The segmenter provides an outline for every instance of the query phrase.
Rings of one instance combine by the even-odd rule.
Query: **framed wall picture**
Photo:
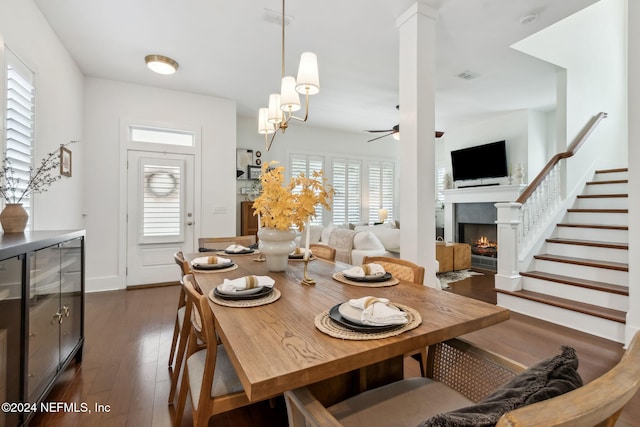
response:
[[[253,150],[247,149],[238,148],[236,155],[236,179],[252,179],[247,176],[249,166],[254,164],[253,157]]]
[[[72,152],[65,147],[60,147],[60,174],[64,176],[71,177],[72,175]]]
[[[252,165],[248,166],[248,179],[259,179],[261,174],[261,167],[257,166],[250,166]]]

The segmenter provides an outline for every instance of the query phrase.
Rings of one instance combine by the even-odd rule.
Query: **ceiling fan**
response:
[[[381,130],[366,130],[366,132],[374,133],[385,132],[386,134],[369,140],[366,142],[372,142],[377,140],[391,135],[394,139],[399,140],[400,138],[399,128],[399,124],[397,124],[391,128],[393,129]],[[444,132],[436,131],[434,137],[439,138],[444,135]],[[396,109],[399,110],[399,105],[396,105]]]
[[[384,135],[379,136],[369,140],[366,142],[372,142],[377,140],[391,135],[394,139],[398,140],[400,139],[399,134],[399,124],[398,124],[392,127],[392,129],[384,130],[366,130],[366,132],[375,133],[382,132],[386,132],[386,134]],[[435,131],[435,138],[439,138],[444,135],[444,132],[440,131]]]

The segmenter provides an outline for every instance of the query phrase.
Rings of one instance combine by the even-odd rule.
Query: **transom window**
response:
[[[161,144],[184,146],[193,147],[195,138],[193,132],[180,130],[167,129],[139,126],[130,126],[130,140],[134,142],[139,142]]]

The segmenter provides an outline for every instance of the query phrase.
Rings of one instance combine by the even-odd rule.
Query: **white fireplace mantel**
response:
[[[493,185],[495,186],[472,187],[443,190],[444,198],[444,235],[445,241],[454,241],[455,237],[455,212],[454,205],[458,203],[485,203],[514,202],[528,185]]]

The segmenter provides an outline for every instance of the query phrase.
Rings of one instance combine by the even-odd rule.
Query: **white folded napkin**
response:
[[[216,264],[225,264],[230,262],[230,259],[225,258],[216,256],[209,256],[207,257],[199,257],[192,260],[191,263],[192,265],[207,264],[215,265]]]
[[[290,255],[305,255],[306,251],[307,251],[306,248],[297,248],[292,252],[291,251]],[[310,249],[308,251],[310,257],[312,254],[312,250]]]
[[[349,276],[355,277],[374,276],[381,276],[386,273],[383,266],[379,264],[373,263],[353,267],[349,269],[343,271],[343,273]]]
[[[231,280],[225,278],[223,284],[219,285],[217,289],[222,292],[232,292],[255,288],[258,287],[273,287],[275,283],[274,279],[268,276],[260,276],[250,275]]]
[[[352,307],[362,309],[361,320],[363,324],[375,326],[383,326],[395,324],[404,324],[408,322],[406,313],[393,306],[389,305],[389,300],[385,298],[378,298],[370,296],[366,296],[358,299],[353,299],[349,300],[349,303]]]
[[[250,249],[246,247],[241,245],[232,244],[225,249],[226,252],[233,253],[238,253],[249,250]]]

